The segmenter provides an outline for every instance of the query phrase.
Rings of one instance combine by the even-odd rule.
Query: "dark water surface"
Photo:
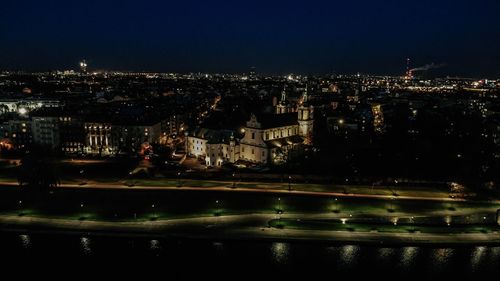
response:
[[[87,262],[117,262],[128,265],[135,264],[140,269],[171,274],[176,280],[200,274],[207,276],[236,280],[274,277],[298,277],[298,273],[310,274],[308,280],[330,279],[351,278],[373,280],[500,280],[500,247],[471,246],[455,247],[394,247],[317,243],[230,241],[191,240],[183,239],[157,239],[130,237],[113,237],[12,233],[0,233],[0,253],[2,260],[14,258],[26,263],[49,259],[59,262],[68,261],[81,265],[84,270]]]

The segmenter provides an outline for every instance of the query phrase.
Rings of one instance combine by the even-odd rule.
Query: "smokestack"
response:
[[[438,64],[433,63],[420,67],[409,70],[412,72],[421,71],[427,71],[433,69],[437,69],[445,66],[445,64]]]

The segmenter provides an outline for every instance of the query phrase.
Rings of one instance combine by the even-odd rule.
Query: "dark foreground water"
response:
[[[299,273],[305,273],[310,276],[307,280],[350,278],[375,280],[500,280],[500,247],[469,246],[465,247],[394,247],[316,243],[251,242],[241,241],[224,241],[190,240],[84,236],[16,233],[0,233],[0,251],[2,260],[15,258],[25,264],[47,260],[52,260],[54,264],[71,261],[75,265],[81,266],[82,271],[88,270],[87,262],[99,262],[102,266],[104,262],[115,262],[126,264],[121,271],[133,264],[137,270],[156,271],[171,276],[176,276],[175,280],[200,275],[236,280],[251,279],[258,277],[297,277]]]

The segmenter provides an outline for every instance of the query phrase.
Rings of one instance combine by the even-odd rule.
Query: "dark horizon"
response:
[[[496,14],[500,9],[500,2],[489,0],[475,1],[421,1],[417,3],[401,3],[397,0],[378,3],[362,0],[347,3],[342,1],[322,2],[277,1],[272,3],[259,2],[248,4],[219,1],[215,3],[198,3],[191,1],[180,3],[167,3],[159,1],[148,1],[137,4],[133,1],[122,1],[118,4],[98,1],[47,1],[43,2],[29,0],[22,3],[5,3],[0,14],[0,69],[34,71],[77,69],[80,59],[88,60],[90,71],[101,70],[163,72],[246,73],[253,65],[261,74],[322,74],[331,73],[344,74],[403,75],[406,69],[406,58],[412,58],[411,68],[433,63],[447,65],[434,71],[436,76],[456,76],[480,78],[500,78],[500,19]]]

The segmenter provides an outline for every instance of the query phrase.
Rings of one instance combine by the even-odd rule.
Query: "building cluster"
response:
[[[151,153],[153,145],[163,145],[182,135],[188,119],[198,116],[197,111],[206,111],[213,103],[214,99],[212,95],[190,95],[190,93],[174,93],[177,89],[167,85],[146,86],[150,81],[136,81],[140,78],[114,78],[91,81],[88,77],[69,77],[57,73],[52,75],[44,74],[14,75],[4,76],[0,88],[0,151],[20,152],[27,151],[34,146],[43,147],[57,153],[69,155],[133,155]],[[196,108],[196,110],[186,110],[186,108]]]
[[[23,73],[1,73],[0,78],[0,149],[23,150],[36,144],[67,155],[131,155],[155,153],[158,146],[170,146],[175,151],[197,158],[207,167],[220,167],[226,165],[281,165],[325,157],[318,165],[339,159],[334,149],[342,147],[343,151],[382,151],[381,147],[394,140],[420,144],[435,138],[443,142],[457,142],[468,137],[465,126],[472,126],[482,141],[496,148],[491,155],[500,155],[500,106],[498,100],[500,84],[497,80],[474,80],[454,78],[421,80],[414,78],[353,75],[346,76],[338,75],[307,77],[298,75],[276,76],[262,76],[254,72],[241,75],[210,74],[126,73],[107,72],[93,73],[86,70],[79,72]],[[461,154],[458,144],[453,154]],[[342,155],[351,160],[353,155]],[[420,155],[411,155],[420,160]]]
[[[27,149],[35,145],[68,155],[112,155],[125,154],[134,155],[138,153],[144,153],[143,149],[153,144],[165,143],[168,137],[180,130],[183,125],[183,116],[175,113],[164,117],[154,114],[148,114],[147,109],[135,106],[131,108],[123,104],[101,107],[97,110],[76,109],[65,107],[42,107],[12,119],[6,120],[0,123],[0,134],[2,142],[17,150]],[[100,111],[108,111],[117,110],[110,114],[106,114]]]
[[[287,93],[283,92],[280,103],[275,106],[274,113],[262,114],[251,113],[249,120],[240,127],[240,133],[226,129],[216,130],[198,127],[186,140],[186,150],[188,154],[204,159],[207,166],[221,166],[226,163],[246,162],[258,164],[274,164],[283,163],[302,151],[307,146],[312,146],[314,122],[313,114],[314,108],[308,102],[307,88],[301,102],[297,107],[293,107],[286,98]]]

